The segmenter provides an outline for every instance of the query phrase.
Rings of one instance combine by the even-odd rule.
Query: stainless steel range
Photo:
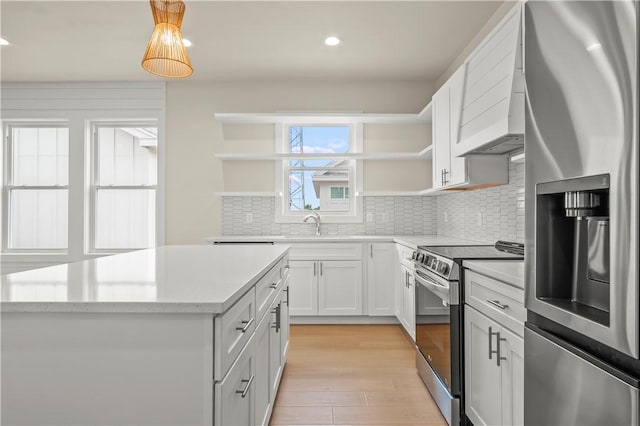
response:
[[[464,365],[463,351],[464,343],[463,316],[462,261],[474,259],[523,259],[523,248],[521,244],[499,242],[501,247],[508,251],[499,250],[494,246],[420,246],[413,254],[415,266],[416,304],[427,298],[439,298],[445,308],[443,316],[423,315],[416,305],[416,343],[417,347],[416,364],[420,376],[432,395],[444,417],[450,425],[458,425],[464,417],[463,391]]]

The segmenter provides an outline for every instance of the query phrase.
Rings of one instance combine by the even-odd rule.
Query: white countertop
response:
[[[382,235],[323,235],[319,236],[311,235],[292,235],[286,236],[252,235],[222,235],[205,238],[208,243],[257,243],[272,242],[280,244],[283,243],[290,243],[355,242],[396,242],[415,249],[419,245],[472,245],[483,244],[479,242],[443,236],[431,235],[412,235],[404,236]]]
[[[290,246],[279,245],[222,245],[166,246],[33,270],[1,276],[1,307],[3,312],[146,312],[179,313],[222,313],[234,303],[272,267]]]
[[[494,278],[505,282],[520,288],[524,289],[524,261],[520,260],[475,260],[471,261],[463,261],[463,266],[474,271]]]

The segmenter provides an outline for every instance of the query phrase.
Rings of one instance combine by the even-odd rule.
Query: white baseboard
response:
[[[325,325],[334,324],[399,324],[399,323],[395,316],[378,316],[374,317],[366,316],[290,316],[290,324],[327,324]]]

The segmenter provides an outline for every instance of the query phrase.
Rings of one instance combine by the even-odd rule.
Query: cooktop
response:
[[[485,246],[418,246],[418,249],[422,250],[453,260],[472,260],[476,259],[491,260],[509,259],[516,260],[520,260],[524,259],[524,255],[519,253],[515,253],[499,250],[494,245],[487,245]]]

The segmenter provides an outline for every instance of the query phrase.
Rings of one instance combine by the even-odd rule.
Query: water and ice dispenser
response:
[[[538,184],[536,190],[537,201],[536,228],[536,297],[545,302],[606,326],[609,326],[610,298],[610,265],[609,198],[609,174]]]

